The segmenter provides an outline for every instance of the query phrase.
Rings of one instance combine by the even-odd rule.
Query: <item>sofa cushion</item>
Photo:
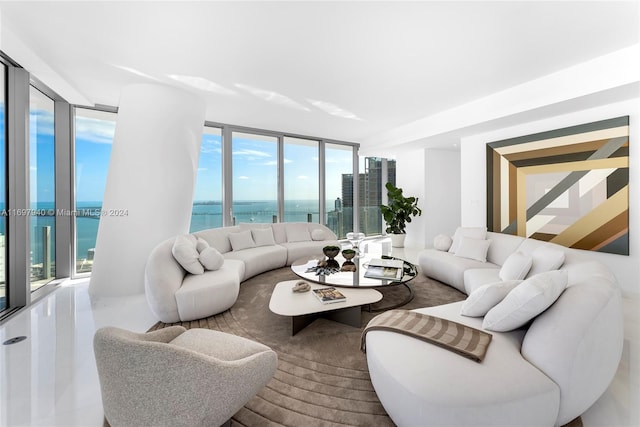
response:
[[[251,230],[245,230],[238,232],[234,233],[230,233],[228,237],[233,251],[239,251],[255,247],[256,245],[253,239],[252,235]]]
[[[199,258],[199,254],[196,248],[197,242],[196,238],[191,235],[178,235],[175,240],[172,249],[172,253],[177,262],[188,272],[192,274],[204,274],[204,268],[197,258]]]
[[[221,253],[223,254],[232,250],[228,236],[228,235],[242,230],[239,226],[233,226],[229,227],[225,227],[209,229],[195,232],[194,235],[202,238],[209,243],[209,245],[217,249]]]
[[[455,232],[453,238],[452,244],[448,251],[452,253],[456,252],[460,244],[462,238],[465,237],[476,239],[486,239],[487,230],[486,227],[458,227]]]
[[[203,266],[206,269],[204,270],[213,271],[217,270],[221,268],[224,262],[224,258],[222,254],[214,248],[209,246],[202,250],[199,254],[199,261]]]
[[[264,246],[270,246],[275,245],[275,242],[272,229],[269,227],[267,228],[257,228],[250,230],[256,247]]]
[[[465,284],[464,279],[465,271],[471,269],[496,269],[495,276],[497,279],[498,266],[489,262],[484,263],[479,261],[455,256],[448,252],[444,252],[433,249],[425,249],[418,254],[418,262],[423,273],[427,276],[454,287],[462,292],[465,292]]]
[[[487,239],[491,239],[492,243],[489,248],[487,255],[487,259],[488,261],[501,266],[511,254],[519,250],[527,255],[528,252],[521,250],[520,247],[526,240],[531,240],[523,237],[500,233],[494,232],[487,232]]]
[[[287,258],[287,250],[280,245],[275,245],[271,246],[266,246],[250,248],[239,251],[234,251],[224,254],[225,260],[238,260],[243,261],[245,265],[245,269],[242,281],[261,273],[278,268],[285,267]]]
[[[455,256],[460,257],[473,259],[482,262],[486,262],[486,256],[491,240],[484,240],[466,237],[462,237],[459,246],[455,252]]]
[[[237,261],[227,261],[219,270],[207,272],[201,275],[186,276],[180,288],[176,291],[175,297],[181,322],[204,318],[226,310],[234,304],[238,296],[241,277],[244,272],[244,263]]]
[[[433,241],[433,248],[440,251],[448,251],[451,246],[453,242],[452,238],[449,236],[444,234],[440,234],[435,237]]]
[[[545,272],[559,269],[565,261],[565,254],[562,250],[547,246],[542,246],[537,248],[531,253],[532,263],[531,269],[528,276],[529,277]]]
[[[461,315],[472,317],[480,317],[485,315],[492,308],[504,299],[509,292],[522,282],[522,280],[510,280],[487,284],[481,286],[470,294],[463,304],[461,310]]]
[[[532,264],[532,257],[524,254],[518,251],[513,253],[508,257],[500,270],[499,275],[500,279],[504,281],[509,280],[519,280],[524,279],[531,268]]]
[[[308,228],[307,224],[303,223],[291,223],[287,225],[286,230],[287,242],[292,243],[292,242],[311,241],[311,235]]]
[[[566,271],[556,270],[534,276],[524,281],[516,287],[499,303],[488,312],[483,321],[483,329],[495,331],[509,331],[522,327],[553,304],[564,290],[567,284],[568,275]]]
[[[319,229],[315,229],[311,231],[311,236],[312,240],[317,241],[321,241],[325,240],[327,236],[324,230]]]
[[[470,268],[464,271],[464,290],[468,296],[469,295],[481,286],[502,281],[499,276],[499,266],[495,266],[495,268]],[[494,265],[487,263],[481,265]]]

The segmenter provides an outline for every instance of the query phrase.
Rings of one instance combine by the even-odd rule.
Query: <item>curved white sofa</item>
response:
[[[249,223],[200,231],[192,234],[203,239],[224,256],[224,262],[220,269],[199,274],[189,274],[174,257],[172,253],[175,238],[167,239],[156,246],[150,254],[145,269],[145,292],[148,303],[152,311],[162,322],[171,323],[200,319],[225,311],[234,304],[238,296],[240,283],[260,273],[289,265],[298,258],[322,252],[323,247],[329,245],[339,245],[336,235],[327,227],[319,224],[298,222],[292,223],[259,224]],[[264,228],[270,229],[273,234],[273,243],[233,251],[229,234]]]
[[[400,426],[542,426],[564,425],[583,413],[602,395],[615,375],[621,357],[623,340],[623,314],[620,291],[614,275],[605,265],[589,258],[587,253],[536,240],[495,233],[487,233],[487,239],[492,239],[486,263],[458,257],[451,253],[429,249],[419,252],[419,263],[423,273],[467,293],[484,284],[499,281],[498,272],[509,255],[517,250],[529,255],[537,248],[545,245],[565,252],[565,260],[561,269],[568,271],[568,285],[555,303],[524,327],[508,332],[490,332],[493,337],[483,362],[477,363],[434,345],[399,334],[383,331],[370,331],[366,338],[367,357],[372,383],[383,405],[395,423]],[[415,310],[481,329],[484,319],[461,316],[462,302]]]

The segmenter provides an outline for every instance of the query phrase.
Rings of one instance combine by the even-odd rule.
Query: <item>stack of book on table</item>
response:
[[[364,275],[365,277],[370,278],[383,279],[395,281],[403,279],[403,270],[404,264],[403,260],[393,259],[373,259],[368,263],[368,267]]]
[[[312,291],[317,298],[324,304],[341,302],[346,300],[346,297],[339,291],[333,287],[329,287],[327,288],[323,288],[313,289]]]

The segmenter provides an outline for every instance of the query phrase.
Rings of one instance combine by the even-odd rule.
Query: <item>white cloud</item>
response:
[[[238,176],[237,179],[244,180],[248,180],[251,179],[247,176]]]
[[[309,178],[310,177],[303,175],[301,175],[297,177],[297,179],[304,180],[308,180]]]
[[[91,143],[112,144],[115,132],[116,123],[114,121],[104,120],[77,115],[75,122],[75,131],[76,139],[81,139]]]
[[[210,169],[206,168],[198,168],[197,171],[200,172],[207,171]]]
[[[261,151],[257,150],[245,149],[241,149],[239,150],[233,151],[233,155],[243,156],[254,157],[270,157],[272,156],[268,153]]]

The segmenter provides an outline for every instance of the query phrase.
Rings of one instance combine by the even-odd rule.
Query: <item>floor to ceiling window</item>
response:
[[[81,108],[75,108],[74,130],[75,146],[75,254],[75,273],[86,273],[91,271],[104,193],[116,122],[117,113]]]
[[[327,143],[325,146],[325,183],[326,215],[325,224],[337,234],[338,238],[344,238],[348,232],[353,231],[353,209],[354,205],[353,190],[354,186],[353,175],[353,163],[354,147],[346,145]]]
[[[6,211],[6,200],[7,196],[6,191],[6,106],[5,82],[6,80],[6,66],[0,62],[0,209],[4,214]],[[7,261],[6,244],[7,214],[0,216],[0,311],[3,311],[8,305],[6,278],[6,259]]]
[[[248,133],[232,132],[232,191],[233,197],[232,212],[234,224],[250,222],[259,223],[278,222],[278,141],[276,137]]]
[[[284,218],[284,222],[320,222],[319,211],[319,141],[298,138],[284,137]]]
[[[55,277],[55,149],[54,126],[54,101],[50,98],[32,86],[30,92],[29,151],[30,160],[29,165],[30,172],[29,176],[30,184],[29,194],[30,206],[28,214],[30,218],[30,263],[31,291],[35,290],[48,282]]]
[[[220,128],[205,126],[202,139],[199,160],[190,227],[190,232],[219,227],[223,226],[222,205],[222,132]]]

